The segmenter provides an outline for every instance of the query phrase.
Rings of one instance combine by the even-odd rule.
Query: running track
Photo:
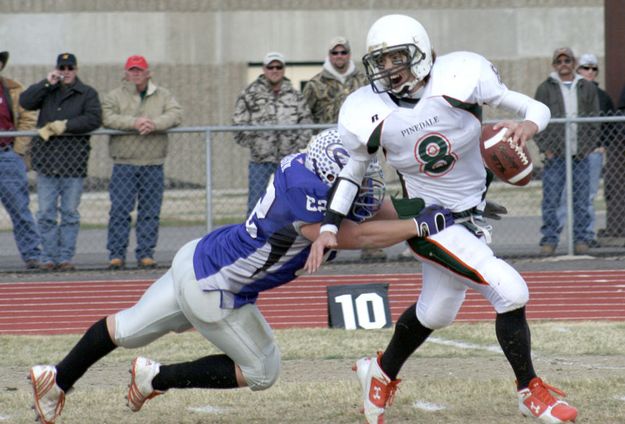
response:
[[[0,283],[0,334],[54,334],[81,333],[97,320],[104,316],[134,304],[151,282],[143,280],[117,280],[113,281],[36,282]],[[625,272],[616,270],[592,271],[527,272],[522,274],[529,284],[531,296],[527,309],[528,319],[571,320],[625,320]],[[302,327],[328,327],[326,287],[331,285],[377,283],[389,283],[389,298],[393,323],[403,310],[416,300],[421,284],[421,274],[376,274],[372,275],[339,275],[303,276],[291,283],[261,294],[258,304],[270,324],[275,328]],[[470,290],[456,321],[467,322],[494,319],[494,313],[490,305],[475,292]]]

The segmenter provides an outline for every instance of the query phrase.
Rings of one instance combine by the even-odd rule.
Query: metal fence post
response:
[[[572,147],[571,143],[573,132],[573,124],[570,117],[567,115],[565,126],[565,162],[566,178],[565,182],[566,188],[566,198],[567,220],[567,224],[566,228],[567,234],[567,255],[574,255],[573,225],[574,218],[573,209],[573,168]]]
[[[206,152],[205,157],[206,161],[205,165],[206,173],[206,230],[208,234],[212,229],[213,218],[212,205],[212,185],[211,144],[211,131],[208,127],[205,132],[205,146]]]

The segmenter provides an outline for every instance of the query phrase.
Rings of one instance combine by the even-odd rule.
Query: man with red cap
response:
[[[136,254],[138,268],[153,268],[157,265],[154,259],[154,251],[157,243],[160,217],[164,186],[164,164],[167,153],[168,136],[164,131],[180,124],[182,120],[182,109],[170,91],[157,85],[152,81],[150,68],[144,56],[134,55],[128,58],[125,65],[124,81],[121,86],[108,93],[103,99],[103,127],[134,132],[129,135],[114,135],[110,137],[109,152],[114,164],[109,189],[111,204],[107,243],[110,269],[122,269],[125,265],[131,219],[130,215],[136,204],[137,210],[136,237],[137,241]]]

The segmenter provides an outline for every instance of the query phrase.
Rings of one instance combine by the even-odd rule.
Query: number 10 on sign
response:
[[[362,285],[334,286],[329,291],[330,326],[335,327],[342,327],[349,330],[360,328],[365,329],[377,329],[391,326],[390,313],[387,295],[387,284],[367,284]]]

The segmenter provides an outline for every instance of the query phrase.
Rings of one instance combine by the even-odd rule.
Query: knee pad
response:
[[[279,349],[276,345],[273,345],[273,349],[261,358],[252,366],[240,366],[242,372],[249,387],[253,391],[258,391],[267,389],[273,385],[277,380],[280,372],[281,362],[281,357]]]
[[[418,304],[417,309],[417,317],[420,323],[425,327],[431,330],[439,330],[452,324],[457,314],[457,310],[444,309],[442,308],[435,311],[431,308],[426,311],[425,308],[420,308]]]

